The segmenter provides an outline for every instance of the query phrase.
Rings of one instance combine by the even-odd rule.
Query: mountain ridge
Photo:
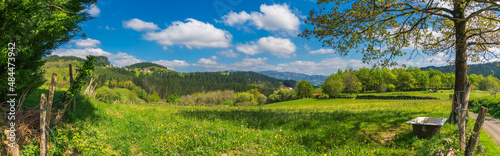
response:
[[[321,85],[328,77],[329,76],[319,75],[309,75],[300,73],[290,72],[281,72],[270,70],[266,71],[260,71],[256,73],[258,73],[269,76],[279,79],[286,80],[293,80],[297,81],[301,80],[305,80],[316,86],[321,86]]]
[[[487,63],[477,64],[473,64],[468,66],[469,68],[467,71],[467,75],[474,74],[478,75],[483,74],[484,76],[491,75],[500,79],[500,61],[496,62]],[[444,73],[455,73],[455,66],[438,66],[440,67],[432,66],[428,66],[426,67],[422,67],[419,69],[424,70],[428,70],[432,68],[434,70],[438,70]]]

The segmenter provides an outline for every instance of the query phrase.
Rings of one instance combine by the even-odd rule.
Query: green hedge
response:
[[[496,98],[492,96],[490,97],[476,98],[472,99],[469,103],[469,110],[476,113],[479,113],[481,106],[487,107],[489,109],[488,112],[488,116],[500,119],[500,97]]]

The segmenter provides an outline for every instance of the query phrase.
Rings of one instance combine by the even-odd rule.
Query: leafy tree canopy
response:
[[[46,1],[24,0],[9,0],[0,2],[0,49],[1,53],[0,58],[0,84],[7,84],[7,53],[8,43],[15,43],[15,61],[10,61],[15,65],[16,93],[19,95],[27,89],[31,87],[31,91],[43,84],[43,74],[40,68],[45,62],[41,59],[47,56],[54,49],[67,42],[75,36],[80,35],[81,27],[80,28],[79,24],[92,18],[84,10],[97,0],[50,0]],[[6,90],[2,89],[0,92],[0,103],[5,100]],[[85,35],[81,34],[84,38]]]

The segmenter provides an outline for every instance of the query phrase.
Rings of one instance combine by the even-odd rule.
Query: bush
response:
[[[265,95],[261,94],[257,97],[257,100],[259,105],[263,105],[266,104],[267,100],[267,97]]]
[[[252,105],[256,105],[256,102],[254,100],[254,95],[249,93],[243,92],[242,93],[238,93],[236,96],[235,102],[234,103],[239,106],[245,106]]]
[[[489,109],[488,111],[488,115],[495,118],[500,119],[500,98],[488,97],[484,98],[478,98],[472,99],[469,103],[469,108],[472,112],[479,113],[481,106],[483,106]]]
[[[226,90],[224,91],[212,91],[204,93],[197,93],[190,95],[185,95],[181,97],[182,101],[184,101],[186,105],[219,105],[223,104],[227,101],[233,101],[236,97],[234,91],[230,90]]]
[[[229,100],[224,102],[223,101],[223,105],[233,106],[234,105],[233,101]]]
[[[281,96],[277,94],[274,94],[274,93],[270,95],[268,99],[269,104],[270,103],[279,102],[281,101]]]
[[[181,99],[181,101],[182,101],[181,97],[177,94],[175,93],[170,95],[169,95],[166,101],[168,103],[174,104],[175,103],[177,99]]]
[[[182,104],[183,102],[184,101],[180,98],[179,98],[175,99],[175,100],[173,104]]]
[[[105,86],[104,87],[98,88],[96,91],[96,98],[99,99],[106,101],[113,101],[119,99],[120,96],[113,90]]]
[[[286,101],[297,99],[297,97],[294,91],[286,89],[287,88],[282,88],[280,89],[274,92],[274,93],[269,96],[268,102],[270,103]]]

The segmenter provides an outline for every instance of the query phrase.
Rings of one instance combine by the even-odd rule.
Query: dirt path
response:
[[[500,146],[500,120],[494,118],[488,117],[486,117],[485,122],[483,126],[483,129],[495,140],[496,144]],[[471,118],[476,119],[477,119],[477,114],[469,111]]]

